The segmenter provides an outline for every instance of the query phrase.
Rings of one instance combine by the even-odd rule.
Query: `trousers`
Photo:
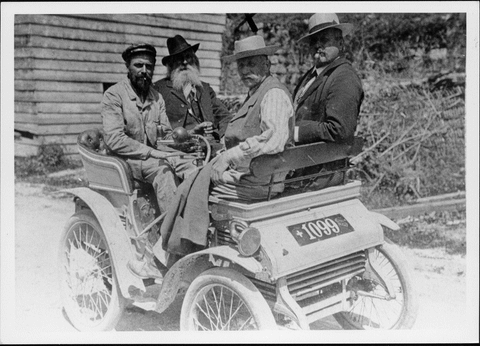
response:
[[[152,184],[155,191],[160,212],[163,214],[171,203],[178,185],[197,169],[192,159],[187,159],[179,157],[171,157],[164,159],[149,158],[146,160],[134,160],[128,159],[127,162],[131,167],[134,179],[146,182]]]

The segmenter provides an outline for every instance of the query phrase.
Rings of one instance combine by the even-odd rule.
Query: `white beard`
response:
[[[199,70],[193,66],[188,65],[186,70],[180,70],[180,68],[175,69],[171,74],[171,78],[173,86],[176,90],[182,90],[187,84],[191,84],[195,86],[200,86],[202,85],[199,74]]]

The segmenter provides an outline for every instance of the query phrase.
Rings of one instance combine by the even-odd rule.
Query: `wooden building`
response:
[[[215,91],[219,90],[221,69],[222,34],[225,30],[226,16],[222,14],[63,14],[61,15],[15,15],[14,25],[15,47],[14,57],[15,63],[15,155],[24,156],[37,154],[39,144],[61,144],[66,154],[76,154],[76,136],[85,129],[101,127],[100,104],[103,93],[106,89],[126,76],[126,68],[121,57],[122,51],[132,43],[145,42],[154,45],[157,50],[157,63],[153,81],[163,78],[167,70],[161,63],[161,58],[168,54],[166,39],[180,33],[190,44],[201,43],[196,55],[200,58],[202,80],[210,83]]]

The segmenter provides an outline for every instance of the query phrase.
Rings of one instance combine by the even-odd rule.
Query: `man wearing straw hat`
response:
[[[229,122],[224,135],[224,147],[212,161],[180,185],[172,204],[161,228],[162,240],[155,245],[153,250],[158,259],[166,258],[168,268],[180,257],[203,248],[207,246],[207,234],[209,223],[208,194],[226,199],[235,200],[254,200],[265,199],[268,194],[267,184],[269,179],[253,177],[249,171],[249,165],[252,158],[264,154],[272,154],[280,152],[293,143],[294,114],[291,100],[288,90],[277,79],[270,75],[270,63],[268,56],[274,54],[280,46],[266,46],[262,36],[252,36],[235,42],[234,54],[223,58],[226,62],[236,61],[238,72],[242,81],[249,90],[245,102]],[[281,192],[284,187],[277,184],[272,194]],[[285,174],[276,177],[276,181],[284,180]],[[212,188],[210,182],[214,182]]]
[[[295,130],[294,139],[297,144],[306,144],[320,141],[346,143],[351,142],[353,139],[361,104],[364,96],[361,81],[351,64],[345,57],[345,50],[344,37],[352,31],[354,25],[347,23],[340,23],[336,13],[316,13],[309,20],[309,32],[298,41],[308,41],[314,63],[313,67],[302,77],[293,94],[295,111]],[[304,171],[303,176],[312,173],[322,168],[317,166]],[[330,181],[327,185],[334,185],[340,181],[341,176],[336,175],[337,182]],[[323,169],[335,170],[337,165],[333,163],[328,168],[324,165]]]
[[[267,56],[274,54],[281,46],[266,46],[263,37],[255,35],[235,42],[234,54],[223,58],[227,62],[236,61],[238,73],[245,86],[249,89],[246,101],[229,122],[224,137],[225,151],[213,162],[211,179],[214,184],[212,194],[231,199],[264,199],[267,195],[268,189],[261,185],[269,182],[253,176],[249,173],[249,165],[252,158],[260,155],[277,153],[282,151],[287,147],[293,145],[293,126],[294,122],[293,111],[290,95],[286,87],[270,74],[271,63]],[[282,191],[284,187],[279,184],[273,192],[274,194]],[[276,177],[277,182],[285,177]]]

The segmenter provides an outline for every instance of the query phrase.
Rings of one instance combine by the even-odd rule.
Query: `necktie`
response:
[[[199,123],[203,122],[203,118],[196,97],[195,89],[193,87],[192,89],[188,96],[187,100],[189,104],[189,112],[192,117]]]

